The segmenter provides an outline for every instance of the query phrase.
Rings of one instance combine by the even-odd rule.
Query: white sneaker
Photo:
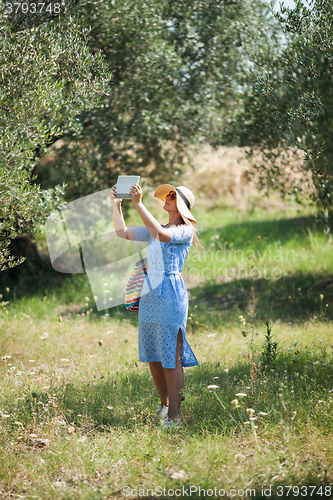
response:
[[[163,430],[171,428],[178,428],[182,427],[182,421],[181,419],[175,420],[170,419],[167,415],[166,418],[163,419],[161,425],[160,423],[159,428]]]
[[[161,404],[157,406],[156,409],[154,416],[155,420],[163,420],[166,418],[168,418],[168,413],[169,407],[167,406],[162,406]]]

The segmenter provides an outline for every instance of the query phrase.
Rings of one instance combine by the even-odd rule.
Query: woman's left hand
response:
[[[130,192],[132,201],[134,204],[135,205],[141,202],[143,194],[140,185],[136,184],[130,189]]]

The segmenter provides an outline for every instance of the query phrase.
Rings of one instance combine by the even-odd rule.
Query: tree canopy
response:
[[[285,46],[282,52],[267,70],[259,72],[256,67],[257,80],[248,94],[243,111],[238,116],[230,130],[233,134],[231,140],[237,139],[238,144],[258,147],[267,152],[273,152],[276,160],[287,148],[302,150],[305,154],[305,170],[310,171],[316,189],[313,193],[314,201],[332,215],[333,211],[332,199],[333,183],[333,144],[332,140],[333,130],[333,51],[332,34],[333,22],[332,18],[333,0],[312,0],[308,5],[298,0],[294,9],[284,7],[275,15],[285,32]],[[267,183],[273,186],[277,184],[279,177],[282,173],[272,155],[266,154],[272,160],[270,169],[266,164],[262,167]]]
[[[53,164],[39,170],[42,180],[48,185],[64,179],[68,185],[66,195],[69,200],[112,185],[119,174],[138,173],[155,183],[174,177],[189,159],[189,148],[208,141],[212,144],[220,144],[224,123],[233,116],[241,101],[243,89],[252,82],[251,65],[268,59],[276,32],[276,25],[268,16],[269,6],[259,0],[206,0],[187,0],[182,2],[149,0],[85,0],[76,8],[82,25],[92,25],[89,44],[92,52],[100,50],[113,76],[111,93],[103,98],[100,107],[88,110],[80,114],[80,130],[64,134]]]
[[[78,25],[74,18],[68,17],[56,22],[51,21],[29,29],[16,32],[1,12],[0,17],[0,121],[1,125],[0,148],[0,268],[12,267],[17,261],[10,256],[10,242],[18,236],[32,237],[50,211],[64,202],[63,193],[63,186],[56,186],[52,189],[44,190],[35,182],[34,169],[39,160],[39,156],[47,151],[48,146],[54,138],[78,127],[76,116],[83,110],[96,105],[98,95],[109,92],[110,75],[100,52],[92,54],[87,43],[89,30]]]

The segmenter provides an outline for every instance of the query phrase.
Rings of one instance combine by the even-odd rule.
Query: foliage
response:
[[[263,153],[262,165],[258,165],[262,180],[267,186],[285,188],[279,182],[285,165],[289,166],[289,159],[285,154],[285,149],[292,148],[297,155],[300,150],[305,153],[304,174],[310,172],[315,189],[311,197],[318,205],[332,214],[332,199],[333,181],[332,172],[333,148],[332,144],[333,120],[332,78],[333,72],[332,17],[333,0],[311,0],[308,5],[298,0],[294,9],[282,7],[276,16],[284,30],[285,38],[285,48],[268,70],[264,71],[260,67],[254,68],[258,79],[247,95],[243,113],[238,117],[233,130],[233,139],[237,134],[239,144],[260,147]],[[295,186],[292,192],[301,200],[302,196]]]
[[[273,340],[273,336],[271,333],[271,327],[270,327],[268,322],[265,323],[266,327],[266,332],[265,339],[262,345],[261,357],[264,366],[269,366],[273,364],[274,364],[279,349],[278,342],[274,341]]]
[[[66,131],[78,129],[77,114],[83,110],[98,104],[97,95],[109,91],[109,81],[111,77],[99,52],[92,54],[88,46],[89,30],[78,25],[74,18],[64,17],[58,22],[50,21],[28,30],[14,32],[2,9],[0,15],[0,121],[1,125],[0,144],[0,213],[1,225],[0,248],[0,269],[13,266],[21,261],[10,257],[10,241],[19,236],[26,236],[32,238],[49,212],[63,202],[64,186],[57,185],[54,189],[42,190],[40,186],[34,183],[34,171],[40,155],[45,153],[49,144]]]
[[[155,183],[177,175],[191,158],[190,147],[203,144],[207,139],[213,144],[220,143],[223,123],[234,114],[240,103],[243,90],[252,76],[248,69],[254,61],[259,62],[269,57],[276,35],[276,23],[266,17],[269,7],[258,0],[237,0],[165,2],[154,0],[113,0],[85,0],[77,8],[82,25],[92,25],[90,43],[91,51],[100,50],[113,76],[111,93],[103,99],[101,107],[83,112],[80,117],[80,132],[68,133],[59,142],[60,149],[55,150],[55,159],[42,161],[38,172],[43,185],[51,185],[64,179],[68,185],[66,196],[70,199],[111,186],[119,174],[136,172]]]

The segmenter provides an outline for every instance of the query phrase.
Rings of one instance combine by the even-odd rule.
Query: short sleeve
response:
[[[169,233],[170,231],[170,243],[179,244],[191,243],[193,238],[193,232],[191,228],[187,226],[179,226],[174,228],[170,228]]]
[[[150,241],[151,235],[149,231],[146,226],[142,225],[144,226],[134,226],[133,228],[135,232],[135,240],[138,241],[144,242],[147,241],[148,243],[149,239]]]

